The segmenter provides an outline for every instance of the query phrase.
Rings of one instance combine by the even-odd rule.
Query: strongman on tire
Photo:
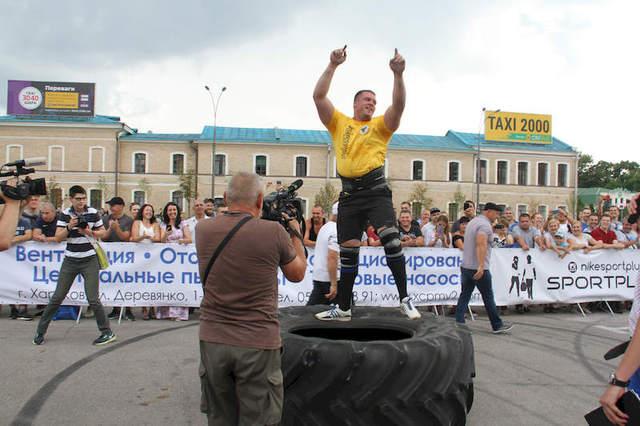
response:
[[[331,134],[337,162],[337,170],[342,182],[337,223],[338,239],[340,247],[341,277],[337,296],[338,304],[329,310],[316,314],[316,318],[323,320],[349,321],[351,317],[351,296],[358,269],[360,240],[368,219],[377,231],[385,250],[388,265],[392,273],[398,290],[401,311],[411,319],[417,319],[421,317],[407,293],[405,260],[394,215],[391,192],[384,175],[384,165],[388,144],[394,132],[398,129],[405,104],[406,93],[403,78],[405,59],[396,51],[389,64],[394,76],[392,104],[382,116],[373,117],[376,106],[376,94],[370,90],[360,90],[355,94],[353,119],[335,109],[327,95],[334,72],[346,59],[346,47],[332,51],[329,64],[317,83],[313,95],[320,119]]]

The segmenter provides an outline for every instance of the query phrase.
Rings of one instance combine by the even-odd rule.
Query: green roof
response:
[[[39,123],[52,122],[68,122],[77,123],[102,124],[122,124],[119,117],[98,115],[90,117],[53,116],[25,116],[7,115],[5,116],[0,116],[0,122],[35,122]]]
[[[565,153],[577,153],[576,149],[556,138],[552,138],[552,144],[536,144],[487,141],[482,134],[468,133],[450,130],[443,136],[420,135],[410,134],[394,134],[390,143],[391,149],[432,150],[474,152],[479,140],[481,148],[488,148]],[[216,127],[216,141],[228,143],[269,143],[285,145],[307,145],[324,146],[332,142],[327,130],[309,130],[270,128]],[[197,141],[206,143],[213,140],[213,126],[205,126],[200,134],[194,133],[138,133],[136,129],[130,129],[131,133],[120,138],[127,141]],[[67,122],[97,124],[122,124],[120,117],[97,115],[93,117],[20,116],[8,115],[0,117],[0,122]]]

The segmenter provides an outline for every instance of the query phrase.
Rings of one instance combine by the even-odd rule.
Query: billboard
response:
[[[511,142],[541,144],[552,144],[552,120],[551,115],[529,114],[506,112],[496,111],[485,111],[485,140],[490,141]]]
[[[95,83],[75,83],[8,80],[7,114],[16,115],[62,116],[94,116]]]

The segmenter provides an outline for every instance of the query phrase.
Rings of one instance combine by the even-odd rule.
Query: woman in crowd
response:
[[[582,228],[582,224],[578,221],[574,221],[572,224],[572,235],[568,236],[570,250],[579,250],[583,249],[585,253],[589,252],[596,249],[602,248],[602,242],[595,240],[590,234],[583,233]]]
[[[510,247],[514,244],[514,240],[512,235],[508,233],[509,221],[505,218],[500,218],[496,224],[493,227],[494,232],[491,244],[493,248],[506,248]]]
[[[542,214],[538,213],[534,213],[531,218],[532,219],[531,223],[533,227],[534,227],[539,230],[542,236],[544,233],[544,226],[545,220]]]
[[[556,253],[562,260],[570,251],[567,235],[560,230],[560,224],[558,220],[554,218],[548,220],[545,226],[544,238],[545,246]]]
[[[433,238],[429,241],[425,241],[426,247],[448,248],[452,248],[452,237],[450,231],[450,227],[448,217],[449,216],[445,214],[441,214],[437,219],[435,223],[435,230]]]
[[[162,213],[161,234],[161,242],[180,244],[188,244],[192,242],[189,227],[181,223],[181,211],[178,205],[173,202],[168,202],[164,208]],[[189,312],[189,307],[157,307],[157,319],[172,319],[178,321],[188,320]]]
[[[464,250],[464,234],[466,230],[467,225],[470,221],[468,217],[464,216],[459,219],[459,230],[453,234],[452,241],[452,246],[460,250]]]
[[[139,208],[132,227],[130,241],[133,242],[144,243],[148,244],[160,242],[161,240],[161,232],[160,227],[156,219],[153,206],[149,204],[145,204],[140,208]],[[155,312],[153,307],[143,307],[142,310],[144,320],[155,318]]]

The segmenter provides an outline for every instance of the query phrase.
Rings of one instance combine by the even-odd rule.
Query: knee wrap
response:
[[[384,248],[385,253],[389,258],[393,258],[402,256],[403,252],[400,239],[400,235],[397,228],[393,227],[384,229],[379,235],[381,242]]]
[[[350,247],[340,246],[340,256],[341,272],[352,272],[357,270],[359,259],[359,247]]]

